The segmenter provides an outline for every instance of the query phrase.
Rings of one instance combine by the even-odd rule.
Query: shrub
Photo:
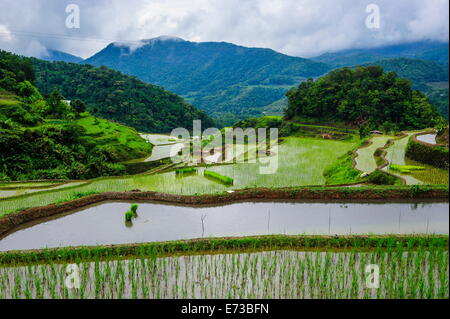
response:
[[[374,172],[370,174],[368,178],[368,182],[378,185],[392,185],[401,184],[400,179],[394,176],[380,170],[375,170]]]
[[[437,167],[445,169],[449,169],[449,149],[445,147],[441,146],[436,146],[426,145],[418,142],[411,139],[408,144],[406,152],[406,156],[411,159],[420,162],[425,163]]]

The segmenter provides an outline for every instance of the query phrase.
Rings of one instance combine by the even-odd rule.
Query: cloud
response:
[[[38,39],[28,39],[28,41],[21,41],[5,26],[0,24],[0,48],[6,50],[14,52],[23,55],[28,56],[43,57],[48,56],[48,53],[46,47],[42,45]]]
[[[90,56],[112,42],[125,42],[135,48],[143,43],[138,40],[151,38],[166,34],[194,41],[224,41],[252,47],[267,47],[291,55],[308,57],[331,51],[357,47],[369,47],[427,39],[449,41],[449,4],[448,0],[291,0],[138,0],[49,0],[45,1],[25,0],[2,0],[2,10],[0,14],[0,47],[24,54],[45,54],[45,48],[57,49],[85,57]],[[65,22],[67,15],[64,8],[71,3],[79,5],[81,12],[81,29],[66,29]],[[368,29],[365,24],[367,15],[366,8],[372,2],[380,7],[381,29]]]

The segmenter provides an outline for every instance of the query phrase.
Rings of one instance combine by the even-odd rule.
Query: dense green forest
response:
[[[376,66],[367,66],[369,67],[346,68],[335,70],[315,81],[311,79],[300,84],[298,88],[288,92],[289,104],[285,115],[286,119],[313,119],[323,122],[343,122],[356,127],[364,127],[368,129],[382,129],[386,131],[395,131],[431,127],[444,122],[437,109],[431,105],[424,94],[411,88],[411,81],[400,78],[393,72],[384,72],[382,67]]]
[[[219,124],[228,125],[250,116],[259,116],[263,114],[265,107],[283,98],[286,91],[309,77],[317,77],[329,71],[330,67],[324,64],[297,57],[288,56],[269,49],[255,48],[249,48],[223,42],[191,42],[176,38],[160,38],[144,40],[136,50],[126,44],[116,43],[110,44],[106,48],[83,62],[99,66],[104,65],[128,74],[134,75],[147,82],[159,85],[181,95],[194,105],[218,120]]]
[[[424,41],[384,46],[374,48],[358,49],[351,49],[335,52],[327,53],[311,59],[320,62],[325,63],[334,68],[340,68],[346,66],[356,67],[357,66],[378,65],[383,67],[385,71],[392,71],[397,73],[400,77],[410,79],[413,83],[413,88],[424,93],[429,97],[429,101],[438,108],[443,116],[448,119],[448,57],[449,51],[448,42]]]
[[[70,104],[64,101],[63,95],[55,89],[45,98],[34,85],[35,77],[31,61],[1,50],[0,53],[0,180],[72,179],[91,178],[99,176],[124,174],[125,168],[119,162],[130,159],[149,155],[152,147],[141,138],[136,130],[92,116],[84,110],[89,107],[81,100],[74,100]]]
[[[126,75],[103,66],[98,68],[88,65],[59,62],[49,62],[36,59],[32,59],[36,74],[36,85],[45,96],[49,94],[56,88],[69,100],[80,99],[89,104],[89,111],[103,118],[114,120],[144,132],[161,133],[167,133],[176,127],[191,128],[193,120],[201,119],[204,126],[210,127],[214,124],[212,120],[202,112],[187,103],[180,97],[157,86],[145,83],[131,76]]]

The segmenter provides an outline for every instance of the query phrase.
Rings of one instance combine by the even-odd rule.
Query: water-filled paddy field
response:
[[[165,257],[138,257],[134,259],[97,258],[90,262],[78,262],[69,266],[72,270],[76,267],[79,280],[79,289],[69,289],[66,284],[67,264],[32,264],[27,266],[7,267],[0,267],[0,298],[149,298],[153,299],[164,298],[290,298],[318,298],[322,299],[373,298],[448,298],[449,294],[448,278],[449,264],[448,250],[441,245],[429,247],[422,246],[414,250],[400,246],[361,252],[355,250],[338,252],[334,251],[323,252],[286,250],[249,253],[238,253]],[[367,286],[366,265],[379,265],[379,283],[377,289]]]
[[[0,251],[36,249],[71,246],[86,246],[154,242],[209,237],[233,237],[276,234],[293,235],[305,234],[312,235],[387,234],[449,234],[448,203],[391,203],[387,204],[373,203],[289,203],[273,202],[239,203],[216,207],[193,207],[173,206],[154,203],[140,203],[136,217],[129,223],[125,222],[124,213],[129,210],[131,203],[111,202],[90,207],[74,213],[69,213],[34,225],[30,224],[0,240]]]
[[[426,135],[421,135],[417,136],[417,140],[421,141],[422,142],[430,144],[436,144],[436,134],[424,134]]]
[[[322,185],[326,182],[322,172],[338,158],[354,148],[356,143],[307,138],[287,138],[278,148],[278,158],[277,162],[278,168],[275,174],[264,175],[260,173],[261,163],[239,163],[228,165],[211,166],[209,169],[234,179],[234,185],[230,187],[207,179],[200,174],[178,179],[174,171],[159,174],[130,176],[113,178],[102,178],[90,181],[86,184],[64,189],[58,189],[51,192],[39,192],[18,198],[0,199],[0,216],[11,212],[30,207],[41,206],[77,198],[86,193],[116,191],[120,192],[138,189],[144,191],[156,191],[164,193],[188,195],[221,193],[227,190],[260,187],[287,187],[311,185]]]
[[[389,140],[396,137],[390,136],[374,136],[371,140],[371,144],[365,147],[358,149],[357,154],[358,155],[355,160],[356,164],[356,169],[362,172],[369,174],[376,170],[378,166],[374,157],[375,151],[379,148],[384,147]]]

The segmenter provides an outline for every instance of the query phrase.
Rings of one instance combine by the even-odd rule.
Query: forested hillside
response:
[[[85,102],[75,100],[69,105],[58,91],[53,91],[47,97],[43,96],[33,84],[35,77],[31,61],[1,50],[0,52],[0,180],[72,179],[87,178],[108,175],[119,175],[125,172],[124,166],[118,162],[149,155],[152,146],[145,142],[134,129],[91,116],[86,110]]]
[[[185,97],[189,102],[219,119],[222,124],[232,124],[235,120],[260,115],[267,111],[275,111],[266,107],[283,98],[286,91],[307,78],[321,76],[330,69],[327,65],[301,58],[288,56],[269,49],[248,48],[224,42],[218,43],[214,42],[194,43],[177,38],[162,37],[130,44],[118,43],[109,44],[106,48],[84,62],[99,66],[104,65],[128,74],[134,75],[147,82],[159,85]]]
[[[134,77],[125,75],[117,71],[104,67],[97,68],[92,66],[60,62],[49,62],[36,59],[31,59],[36,72],[36,85],[45,96],[49,94],[56,88],[69,100],[80,99],[89,104],[89,111],[103,118],[114,120],[145,132],[157,132],[166,133],[177,127],[191,128],[193,120],[201,119],[205,126],[213,125],[212,120],[202,112],[187,103],[180,97],[159,87],[140,81]]]
[[[366,127],[370,129],[382,129],[386,131],[395,131],[431,127],[443,121],[437,109],[429,103],[427,98],[423,93],[413,90],[409,80],[399,78],[394,72],[384,72],[380,66],[367,66],[369,67],[347,68],[335,70],[315,81],[311,80],[301,83],[297,89],[293,89],[288,93],[289,105],[286,112],[286,119],[314,119],[318,121],[343,122],[356,127]]]
[[[401,77],[410,79],[414,88],[417,89],[424,89],[429,82],[444,82],[448,81],[449,73],[447,64],[441,64],[431,61],[403,58],[398,58],[396,59],[389,59],[377,61],[370,64],[371,65],[377,65],[383,67],[384,70],[388,72],[395,72]]]

